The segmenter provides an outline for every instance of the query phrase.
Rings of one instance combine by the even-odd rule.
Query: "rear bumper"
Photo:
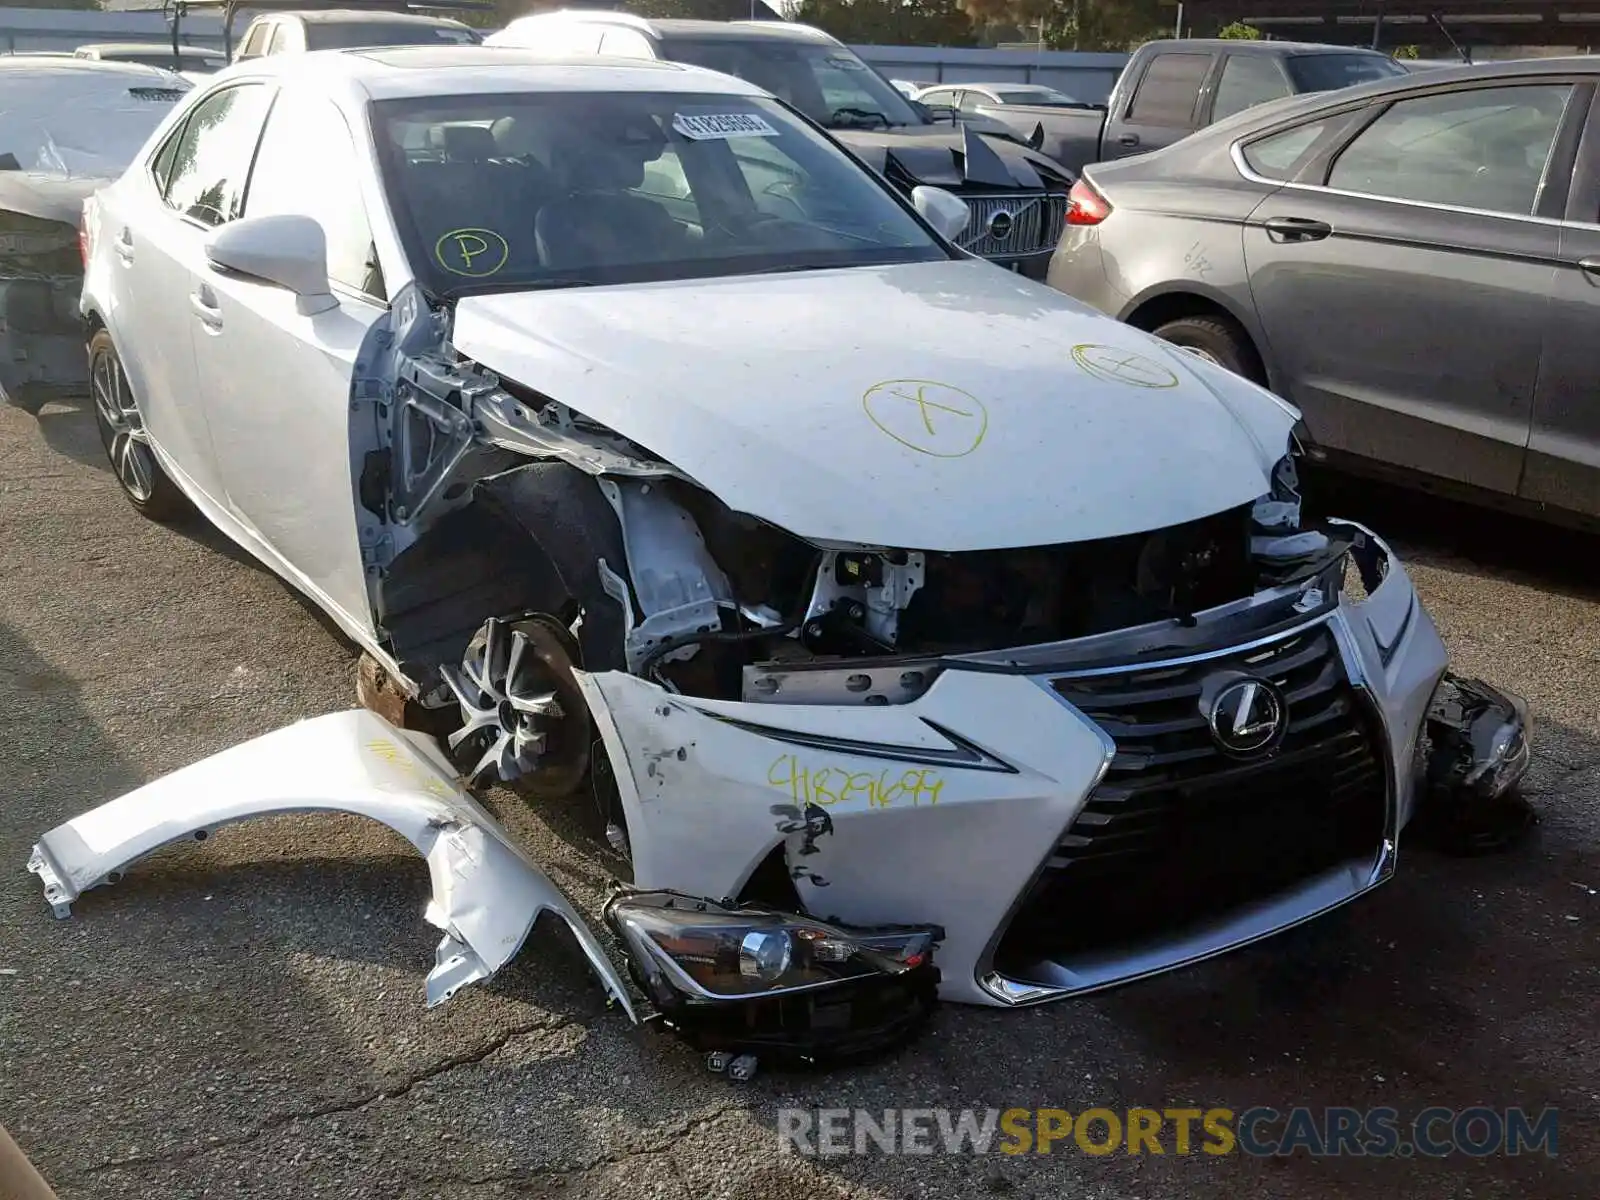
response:
[[[1105,260],[1098,229],[1094,227],[1068,227],[1047,264],[1045,281],[1052,287],[1108,315],[1120,317],[1128,298],[1113,286],[1105,266]]]
[[[81,320],[77,312],[77,297],[82,285],[81,276],[45,278],[0,278],[0,392],[15,395],[26,389],[49,394],[77,395],[87,391],[87,366]]]
[[[1192,895],[1181,909],[1127,937],[1097,929],[1117,894],[1156,887],[1149,870],[1107,875],[1051,915],[1069,948],[1022,944],[1018,930],[1040,917],[1041,889],[1105,813],[1108,789],[1122,786],[1138,751],[1112,718],[1084,711],[1088,704],[1057,681],[1073,673],[1030,653],[1028,669],[952,659],[932,686],[912,703],[871,707],[710,701],[674,695],[633,676],[611,673],[580,678],[616,770],[633,849],[637,884],[735,898],[767,854],[781,847],[805,911],[855,924],[935,923],[947,931],[939,956],[943,999],[998,1006],[1021,1006],[1089,991],[1196,962],[1313,918],[1383,883],[1394,871],[1398,840],[1415,800],[1417,739],[1446,663],[1444,648],[1399,563],[1373,538],[1385,574],[1364,600],[1343,596],[1334,607],[1302,595],[1315,614],[1263,639],[1231,634],[1228,643],[1172,658],[1104,668],[1105,677],[1172,671],[1197,680],[1310,636],[1319,639],[1317,677],[1339,712],[1344,749],[1364,759],[1349,796],[1320,796],[1356,823],[1330,855],[1310,855],[1301,873],[1208,907]],[[1259,798],[1281,806],[1308,805],[1310,792],[1286,787]],[[1168,853],[1180,839],[1158,833],[1144,849]],[[1287,753],[1258,763],[1263,772],[1280,769]],[[1309,685],[1285,679],[1288,696]]]

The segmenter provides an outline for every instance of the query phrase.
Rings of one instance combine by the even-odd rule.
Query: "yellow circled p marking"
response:
[[[509,257],[509,245],[504,237],[492,230],[480,228],[464,228],[447,232],[438,239],[434,247],[436,261],[447,271],[458,275],[479,278],[493,275],[504,267]]]
[[[972,453],[982,442],[988,429],[988,411],[978,398],[963,390],[937,381],[903,379],[880,382],[863,393],[863,407],[870,420],[885,434],[913,451],[940,458],[958,458]]]
[[[1075,363],[1084,371],[1092,376],[1110,382],[1118,382],[1141,388],[1164,389],[1178,386],[1180,381],[1176,373],[1153,358],[1129,350],[1106,345],[1080,344],[1072,347],[1071,355]]]

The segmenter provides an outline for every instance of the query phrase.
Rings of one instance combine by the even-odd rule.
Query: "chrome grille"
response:
[[[1016,192],[994,195],[962,195],[969,208],[969,224],[960,241],[964,249],[984,257],[1006,257],[1032,254],[1054,250],[1064,228],[1068,202],[1068,196],[1057,194]],[[1010,218],[1010,226],[1001,237],[990,231],[997,215],[1004,213]]]

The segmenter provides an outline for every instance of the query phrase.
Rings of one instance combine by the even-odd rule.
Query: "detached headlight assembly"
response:
[[[713,1070],[729,1063],[734,1074],[747,1079],[754,1070],[754,1056],[812,1062],[858,1057],[898,1045],[917,1033],[934,1007],[939,976],[931,957],[943,931],[933,925],[858,929],[762,908],[734,907],[670,891],[624,890],[607,902],[604,920],[623,939],[635,981],[647,992],[665,1024],[707,1055]]]

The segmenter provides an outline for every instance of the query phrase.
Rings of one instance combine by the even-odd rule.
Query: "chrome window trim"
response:
[[[1271,179],[1260,175],[1251,169],[1242,156],[1242,138],[1230,145],[1230,155],[1236,169],[1245,180],[1279,189],[1292,189],[1320,194],[1375,201],[1402,206],[1474,216],[1480,216],[1561,228],[1582,228],[1582,224],[1561,219],[1512,214],[1499,211],[1377,195],[1319,185]]]
[[[1250,167],[1243,153],[1244,144],[1296,129],[1299,124],[1292,124],[1263,134],[1242,135],[1229,145],[1229,155],[1237,172],[1247,181],[1276,188],[1296,190],[1472,216],[1483,216],[1558,228],[1584,228],[1583,223],[1528,214],[1520,214],[1366,193],[1322,185],[1272,179],[1261,175]],[[1564,78],[1556,81],[1570,89],[1557,132],[1544,166],[1536,194],[1536,204],[1542,199],[1556,143],[1571,111],[1571,105],[1580,85]],[[1342,115],[1336,112],[1309,116],[1299,125]],[[1447,93],[1433,92],[1393,99],[1390,104]],[[1532,84],[1520,83],[1500,86],[1538,86]]]

